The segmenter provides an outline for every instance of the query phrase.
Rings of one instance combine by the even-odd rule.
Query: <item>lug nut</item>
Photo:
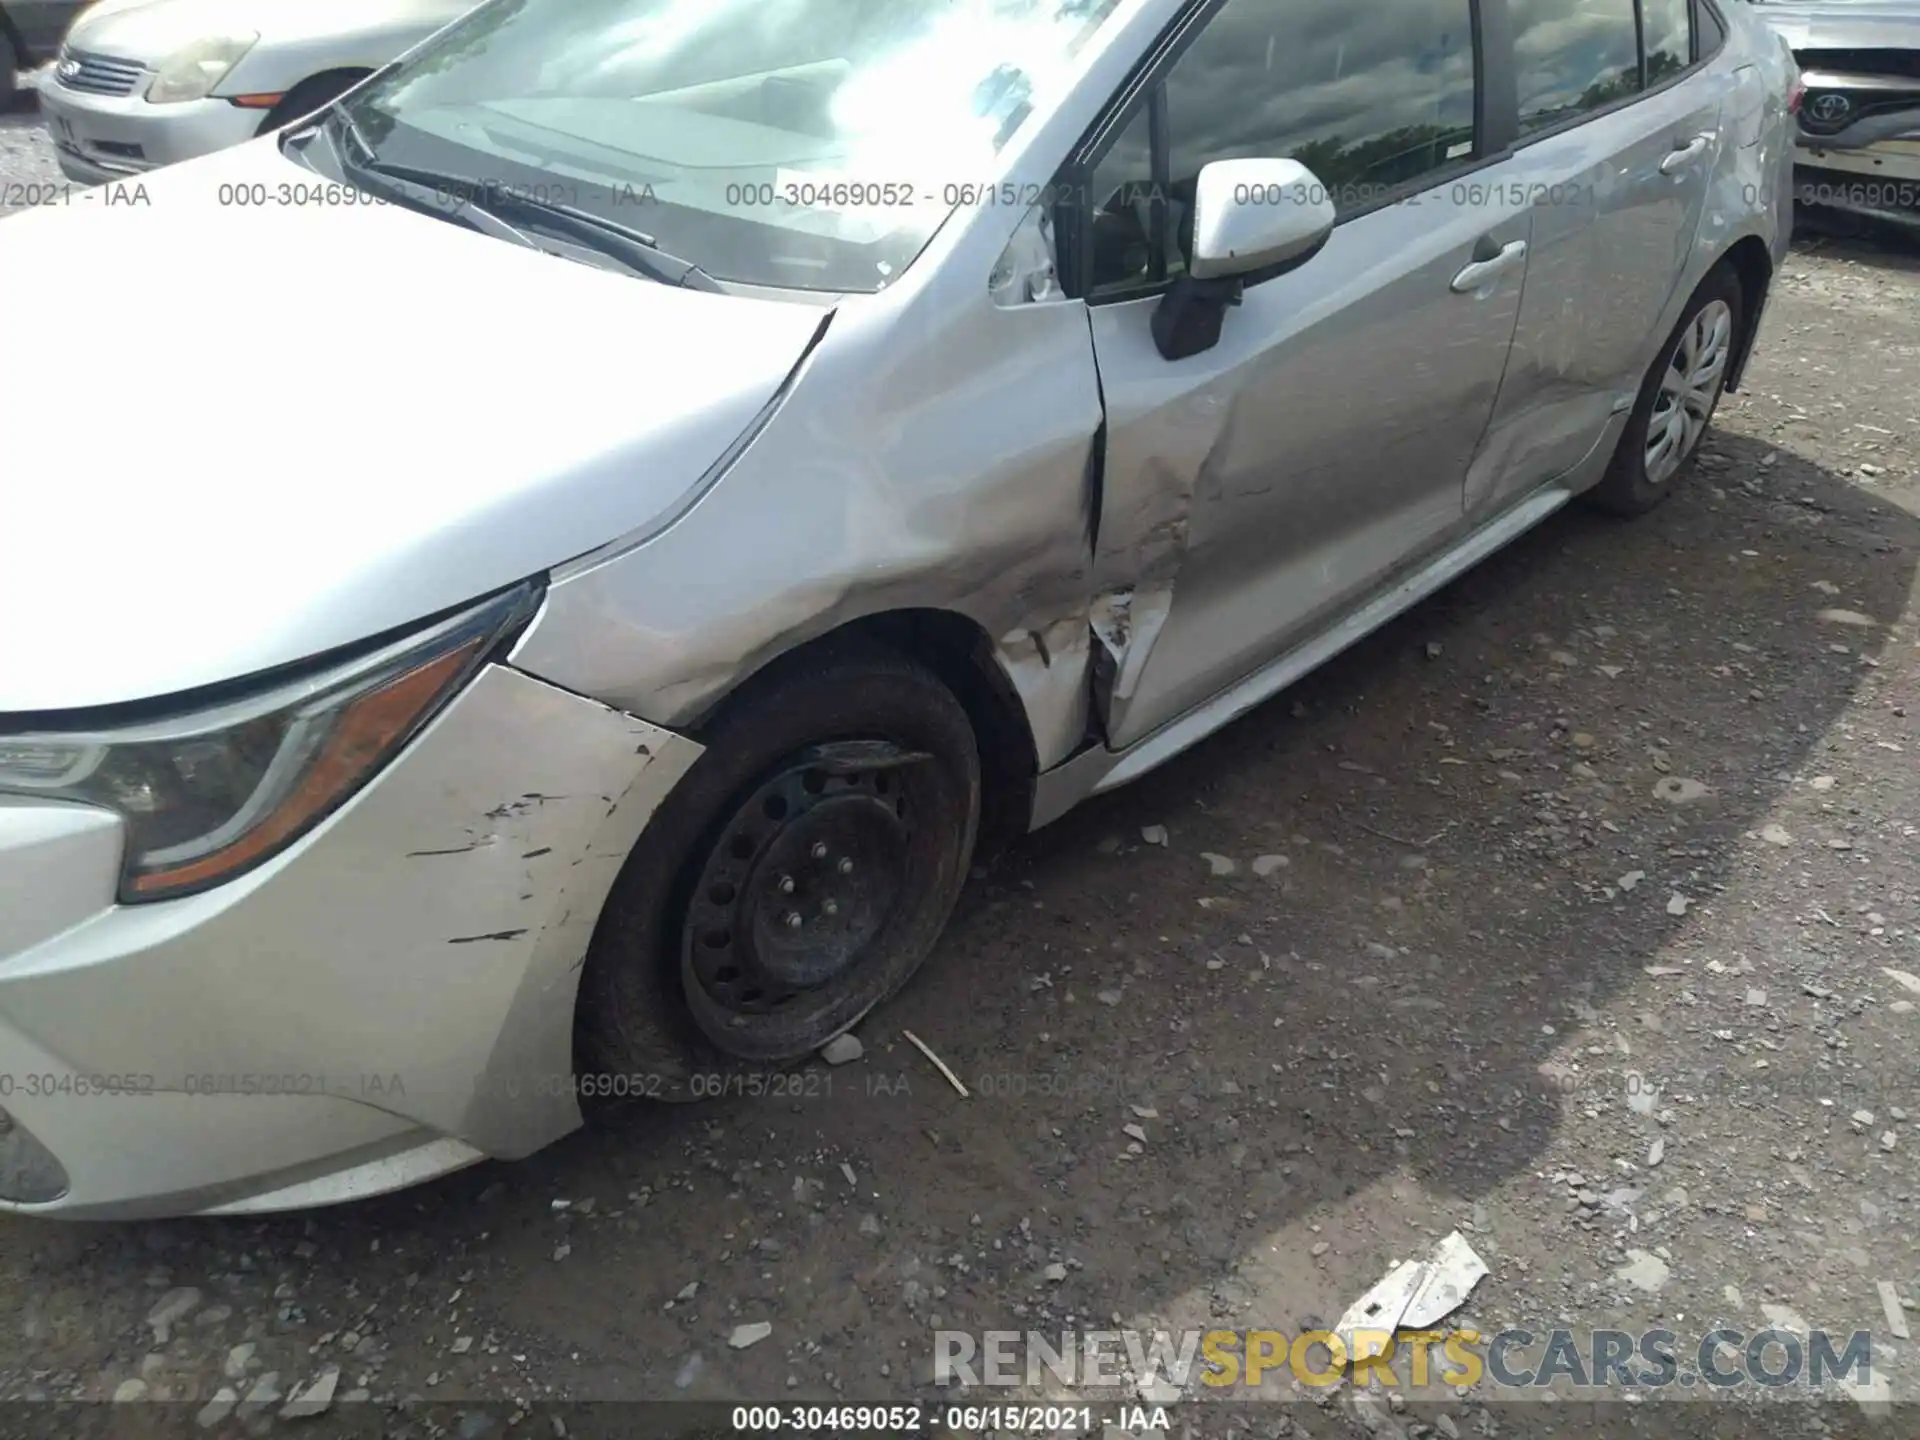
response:
[[[828,848],[825,843],[816,841],[812,846],[810,852],[812,858],[816,860],[822,860],[826,858],[828,853]]]
[[[801,927],[803,923],[801,915],[797,912],[789,912],[785,918],[785,923],[788,929],[797,929]]]
[[[838,905],[836,900],[828,899],[822,902],[822,912],[828,916],[833,916],[838,914]]]
[[[777,888],[781,894],[792,895],[796,889],[795,882],[791,876],[783,875],[777,880]]]
[[[842,875],[849,875],[853,872],[854,866],[851,857],[842,857],[836,867],[838,873]]]

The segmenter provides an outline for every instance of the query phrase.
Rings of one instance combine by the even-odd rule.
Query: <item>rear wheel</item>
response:
[[[1730,267],[1721,265],[1701,283],[1645,380],[1607,475],[1587,496],[1595,507],[1622,516],[1637,516],[1654,508],[1671,494],[1691,467],[1725,387],[1727,373],[1742,320],[1744,299],[1739,280]]]
[[[861,650],[782,669],[733,701],[710,735],[708,748],[652,818],[606,905],[582,979],[576,1026],[576,1062],[584,1096],[645,1094],[668,1100],[701,1099],[709,1076],[756,1067],[783,1068],[803,1062],[903,985],[933,949],[968,872],[980,811],[980,766],[973,732],[962,706],[933,673],[892,651]]]

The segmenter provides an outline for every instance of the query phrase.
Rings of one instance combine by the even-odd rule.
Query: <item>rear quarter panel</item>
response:
[[[1722,142],[1717,151],[1696,239],[1684,273],[1657,328],[1644,364],[1651,365],[1702,280],[1742,241],[1757,240],[1765,247],[1774,271],[1786,257],[1792,230],[1793,121],[1786,104],[1795,69],[1791,52],[1742,0],[1719,0],[1713,7],[1721,17],[1728,36],[1712,67],[1727,71],[1733,82],[1722,117]]]

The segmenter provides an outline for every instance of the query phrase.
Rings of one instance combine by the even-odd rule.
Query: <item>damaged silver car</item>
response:
[[[1798,198],[1802,203],[1830,207],[1920,230],[1920,0],[1754,0],[1762,16],[1790,43],[1802,72],[1798,117]]]
[[[156,172],[111,203],[44,210],[0,224],[8,314],[36,344],[0,355],[0,393],[12,415],[0,652],[0,1206],[65,1216],[254,1212],[339,1201],[540,1148],[608,1100],[761,1093],[901,987],[933,949],[983,838],[1021,833],[1161,765],[1577,498],[1631,516],[1671,495],[1751,352],[1792,215],[1788,50],[1734,0],[678,0],[494,0],[287,131]],[[117,361],[97,341],[128,326],[128,294],[196,297]]]

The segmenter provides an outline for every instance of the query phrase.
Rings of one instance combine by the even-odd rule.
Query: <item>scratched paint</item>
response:
[[[266,867],[217,890],[157,907],[111,907],[85,923],[103,949],[133,957],[122,973],[136,992],[102,1008],[84,943],[62,950],[76,961],[41,973],[9,977],[10,997],[34,1017],[37,1041],[81,1072],[154,1074],[158,1091],[184,1090],[185,1073],[336,1076],[401,1074],[403,1090],[354,1097],[372,1138],[394,1134],[394,1120],[504,1158],[526,1154],[579,1124],[579,1112],[562,1078],[571,1073],[572,1011],[580,960],[620,863],[653,809],[701,751],[693,741],[496,664],[481,673],[382,775],[304,842],[299,865]],[[232,984],[235,957],[245,958],[250,984]]]

